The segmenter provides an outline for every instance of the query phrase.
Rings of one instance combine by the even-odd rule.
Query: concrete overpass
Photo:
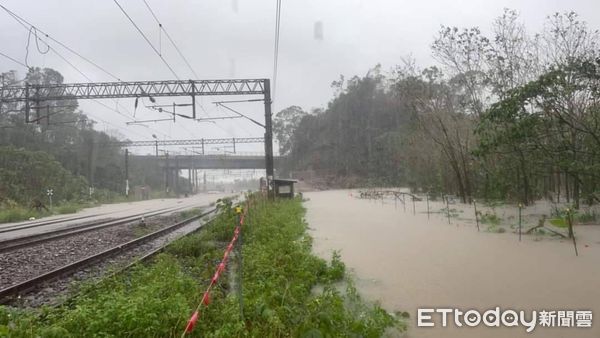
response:
[[[198,178],[198,170],[221,169],[266,169],[265,155],[223,154],[199,154],[197,155],[165,155],[161,156],[139,155],[132,155],[130,160],[145,166],[158,166],[163,169],[164,175],[165,189],[168,191],[173,191],[178,194],[183,191],[193,191],[206,190],[206,176]],[[181,187],[177,178],[180,177],[182,170],[187,170],[188,187]],[[274,159],[274,168],[279,168],[285,157],[276,156]]]
[[[217,155],[211,154],[209,155],[181,155],[159,156],[132,156],[132,160],[151,165],[157,165],[163,168],[167,168],[171,170],[182,170],[186,169],[193,170],[198,169],[202,170],[207,169],[265,169],[265,159],[264,155],[249,155],[227,154],[219,154]],[[282,162],[282,157],[276,156],[274,159],[274,165],[276,169]]]

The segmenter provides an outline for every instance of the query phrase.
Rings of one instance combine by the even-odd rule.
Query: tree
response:
[[[568,65],[557,67],[535,80],[510,92],[505,99],[495,103],[483,117],[476,132],[482,137],[477,154],[484,157],[496,154],[516,154],[525,158],[533,168],[554,168],[566,174],[572,185],[569,189],[577,208],[580,202],[580,189],[584,187],[588,197],[598,199],[594,196],[597,181],[600,177],[597,173],[600,168],[600,90],[600,59],[574,61]],[[534,177],[543,177],[548,174],[542,170],[528,172],[524,170],[521,172]],[[534,197],[526,189],[520,199],[524,202],[530,202]]]
[[[32,152],[36,156],[45,152],[49,157],[44,157],[44,161],[58,161],[62,167],[76,177],[83,176],[89,185],[121,193],[123,189],[124,175],[124,149],[117,147],[101,146],[104,144],[119,141],[117,138],[93,128],[95,122],[87,117],[79,108],[76,100],[43,101],[39,110],[32,108],[30,119],[40,119],[37,123],[25,123],[24,104],[3,104],[0,116],[0,147],[5,146]],[[31,68],[23,81],[17,80],[17,73],[13,71],[1,74],[5,85],[21,85],[24,80],[31,84],[59,84],[63,82],[63,76],[58,72],[49,68]],[[131,163],[130,174],[132,184],[150,184],[153,188],[162,189],[163,179],[160,169]],[[34,188],[26,186],[22,186],[23,191]],[[20,183],[27,185],[29,181],[20,181]]]
[[[301,107],[297,106],[290,106],[277,113],[273,123],[273,129],[279,144],[280,154],[285,156],[292,148],[293,136],[301,121],[308,114],[303,111]]]
[[[85,191],[87,187],[87,182],[83,177],[73,175],[62,167],[51,155],[41,151],[34,152],[12,147],[0,147],[0,203],[4,198],[25,205],[30,205],[33,200],[46,200],[46,189],[53,189],[55,200],[76,200],[85,196]]]
[[[442,27],[431,48],[438,65],[421,69],[411,60],[406,60],[391,76],[382,72],[380,66],[376,66],[364,75],[333,81],[334,96],[320,115],[303,117],[288,140],[293,140],[287,149],[291,165],[298,169],[310,168],[343,177],[360,177],[362,184],[394,184],[458,194],[465,203],[473,196],[514,200],[528,203],[540,197],[548,197],[559,200],[564,196],[578,205],[581,196],[594,201],[600,177],[600,117],[598,98],[598,82],[599,32],[591,29],[572,12],[555,14],[547,18],[543,31],[534,34],[528,33],[517,11],[507,9],[491,25],[491,34],[485,34],[478,28]]]

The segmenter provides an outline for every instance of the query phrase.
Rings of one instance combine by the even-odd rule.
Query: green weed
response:
[[[500,224],[501,220],[500,216],[499,218],[495,213],[484,212],[486,213],[481,214],[480,217],[480,222],[484,224],[489,224],[493,226],[496,226]]]
[[[584,210],[586,211],[580,211],[576,212],[574,216],[576,224],[577,223],[593,223],[597,221],[597,215],[594,211],[588,210]]]
[[[549,223],[557,227],[562,228],[567,228],[568,225],[566,219],[564,218],[555,218],[553,219],[549,219]]]

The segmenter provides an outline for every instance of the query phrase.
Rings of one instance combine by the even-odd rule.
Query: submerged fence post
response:
[[[520,202],[518,206],[519,208],[519,241],[521,241],[522,233],[522,208],[523,206]]]
[[[413,194],[412,198],[413,210],[413,215],[416,215],[415,202],[415,198]]]
[[[571,209],[567,209],[567,218],[569,230],[569,234],[571,237],[573,241],[574,248],[575,250],[576,256],[578,256],[578,251],[575,236],[573,226],[573,222],[572,213]]]
[[[474,209],[477,228],[478,231],[480,231],[479,221],[478,217],[478,213],[476,204],[476,200],[474,199],[473,200]]]
[[[449,200],[447,196],[445,196],[445,199],[447,207],[446,210],[447,208],[447,215],[448,223],[451,224],[450,217]]]
[[[427,212],[428,219],[430,218],[430,214],[429,199],[429,193],[427,193],[426,196]]]

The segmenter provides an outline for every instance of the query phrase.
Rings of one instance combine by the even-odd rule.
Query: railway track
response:
[[[189,229],[182,236],[197,230],[214,219],[215,215],[205,222],[198,221],[204,217],[215,213],[217,209],[215,208],[199,215],[191,217],[185,220],[122,244],[120,244],[94,255],[89,256],[40,275],[0,290],[0,303],[4,304],[10,301],[14,297],[32,290],[45,283],[58,279],[66,277],[82,269],[93,265],[111,257],[124,253],[144,244],[161,238],[166,237],[175,231],[193,223],[197,221],[197,224]],[[172,241],[166,241],[161,245],[159,245],[146,253],[125,268],[146,259],[161,251],[161,250]]]
[[[109,214],[111,213],[105,212],[106,213],[95,214],[82,216],[68,217],[63,217],[55,219],[49,220],[40,220],[32,221],[16,224],[4,225],[0,226],[0,233],[4,233],[37,227],[67,222],[85,219]]]
[[[186,208],[187,206],[161,209],[150,213],[146,212],[114,219],[106,220],[99,220],[88,223],[74,225],[67,227],[9,239],[0,241],[0,253],[6,252],[30,246],[41,244],[50,241],[108,227],[120,225],[138,220],[142,217],[147,218],[157,216],[162,214],[169,213]],[[31,225],[27,227],[48,225],[47,223],[39,225]],[[24,228],[18,228],[11,231],[17,231]]]

